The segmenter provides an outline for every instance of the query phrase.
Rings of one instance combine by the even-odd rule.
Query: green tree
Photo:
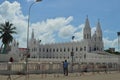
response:
[[[108,49],[103,51],[110,53],[111,54],[113,54],[120,55],[120,51],[119,53],[118,51],[112,52]]]
[[[7,22],[0,24],[0,35],[1,33],[0,38],[2,40],[2,44],[1,47],[2,53],[7,53],[7,48],[8,48],[10,43],[12,42],[13,38],[12,34],[16,33],[16,27],[13,27],[13,24],[8,21]],[[4,46],[4,47],[3,48],[3,46]],[[2,51],[2,49],[3,49],[3,50]]]

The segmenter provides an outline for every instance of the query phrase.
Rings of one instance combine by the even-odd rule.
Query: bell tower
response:
[[[99,20],[98,21],[96,29],[96,34],[98,38],[99,41],[102,41],[102,33],[101,26]]]
[[[91,30],[88,18],[88,15],[85,22],[85,26],[83,30],[83,39],[91,39]]]

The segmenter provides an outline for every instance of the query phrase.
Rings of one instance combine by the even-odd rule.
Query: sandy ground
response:
[[[71,73],[67,76],[65,76],[62,74],[35,74],[27,76],[23,75],[13,75],[12,74],[11,79],[10,78],[8,79],[8,76],[0,75],[0,80],[116,80],[120,80],[120,72],[113,72],[107,73],[101,72],[99,73],[93,73],[95,74],[91,73],[85,73],[81,75],[80,73]]]

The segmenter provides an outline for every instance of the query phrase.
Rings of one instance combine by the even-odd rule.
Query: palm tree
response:
[[[0,34],[0,39],[2,39],[2,42],[1,49],[3,49],[3,52],[4,54],[7,50],[7,46],[8,48],[11,41],[12,43],[13,38],[12,34],[17,32],[15,31],[16,29],[16,28],[15,26],[14,28],[12,23],[8,23],[10,22],[8,21],[2,24],[0,24],[0,32],[1,36]],[[3,46],[4,44],[4,48],[2,48]]]

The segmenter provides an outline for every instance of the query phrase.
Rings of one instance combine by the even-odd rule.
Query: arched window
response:
[[[58,52],[59,51],[57,47],[56,51]]]
[[[53,49],[53,52],[55,52],[55,49]]]
[[[84,51],[86,51],[86,47],[84,47]]]
[[[96,51],[96,47],[94,47],[94,51]]]
[[[80,51],[82,51],[82,48],[80,48]]]
[[[78,51],[78,48],[76,46],[76,51]]]
[[[68,49],[68,53],[70,51],[69,47]]]
[[[60,52],[62,52],[62,48],[60,48]]]
[[[66,50],[66,48],[64,48],[64,53]]]
[[[46,52],[48,52],[48,48],[47,47]]]

